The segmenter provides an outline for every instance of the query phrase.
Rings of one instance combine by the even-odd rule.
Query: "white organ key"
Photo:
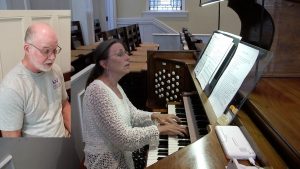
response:
[[[175,105],[168,105],[168,114],[174,114],[175,116]]]
[[[176,137],[168,137],[168,155],[170,155],[175,152],[177,152],[180,147],[184,147],[183,146],[179,146],[178,143],[178,138]]]
[[[157,158],[160,157],[158,154],[158,149],[154,149],[156,150],[151,150],[148,152],[147,165],[148,166],[149,166],[155,163],[156,161],[157,163]],[[164,156],[160,156],[162,157],[164,157]]]
[[[169,135],[168,140],[168,153],[169,155],[177,151],[178,151],[179,147],[178,145],[178,141],[177,137],[170,137]],[[172,114],[176,115],[175,105],[168,105],[168,114]]]

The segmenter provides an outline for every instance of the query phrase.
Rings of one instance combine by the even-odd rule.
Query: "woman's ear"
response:
[[[107,67],[107,61],[105,60],[100,60],[99,62],[100,66],[104,68],[105,70]]]

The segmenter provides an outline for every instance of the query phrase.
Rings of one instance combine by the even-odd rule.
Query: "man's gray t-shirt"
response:
[[[22,136],[37,137],[65,137],[67,132],[64,126],[62,111],[62,102],[68,98],[65,88],[64,81],[60,68],[55,63],[50,71],[38,73],[34,73],[30,71],[21,63],[19,63],[7,74],[1,83],[0,88],[0,130],[9,131],[21,130]]]

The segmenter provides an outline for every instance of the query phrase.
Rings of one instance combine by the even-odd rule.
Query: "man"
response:
[[[24,50],[25,55],[21,62],[16,65],[4,78],[0,85],[0,128],[3,137],[68,137],[71,130],[71,107],[68,101],[68,97],[66,91],[63,76],[59,67],[54,63],[56,56],[62,49],[58,46],[58,40],[55,32],[48,24],[42,23],[35,23],[28,27],[25,36]]]

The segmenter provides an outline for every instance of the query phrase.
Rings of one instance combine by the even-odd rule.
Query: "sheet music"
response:
[[[209,98],[209,100],[217,117],[217,118],[221,116],[230,102],[233,98],[240,87],[242,83],[253,66],[258,56],[259,52],[258,50],[245,45],[240,43],[231,61],[217,83]]]
[[[197,64],[194,70],[194,71],[202,89],[204,89],[213,75],[216,71],[219,66],[223,61],[231,48],[232,48],[233,44],[233,39],[227,36],[223,35],[219,33],[214,33],[208,45],[203,53],[201,58],[199,62]]]

